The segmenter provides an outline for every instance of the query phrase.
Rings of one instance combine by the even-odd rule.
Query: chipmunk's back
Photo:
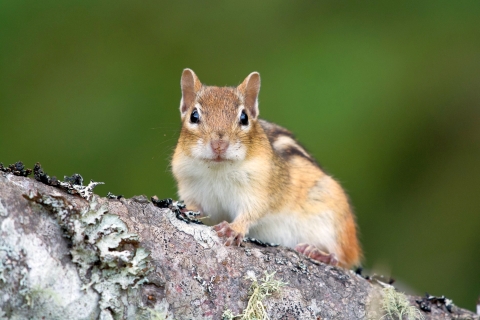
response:
[[[312,165],[319,167],[318,163],[315,160],[299,143],[291,132],[284,128],[276,124],[263,120],[258,120],[261,126],[265,132],[272,147],[276,154],[286,161],[288,162],[293,157],[301,157],[307,160],[312,163]]]

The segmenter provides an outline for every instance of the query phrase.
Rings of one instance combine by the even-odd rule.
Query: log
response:
[[[47,184],[22,176],[0,171],[0,319],[229,319],[252,319],[256,317],[274,319],[407,319],[478,319],[478,315],[451,304],[449,299],[406,296],[381,280],[367,279],[352,271],[315,262],[288,248],[270,246],[257,242],[245,242],[239,247],[225,247],[214,231],[181,212],[174,203],[167,208],[157,207],[167,204],[156,201],[157,206],[145,196],[104,198],[93,195],[77,178],[61,183],[55,180],[43,179]]]

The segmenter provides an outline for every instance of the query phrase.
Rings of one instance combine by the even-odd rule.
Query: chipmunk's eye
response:
[[[191,112],[190,121],[193,123],[198,123],[200,117],[198,112],[197,109],[194,109],[192,113]]]
[[[246,113],[245,114],[245,110],[242,110],[242,112],[240,116],[240,121],[241,125],[248,125],[248,117]]]

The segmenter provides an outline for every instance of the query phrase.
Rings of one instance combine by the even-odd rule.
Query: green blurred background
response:
[[[480,292],[480,1],[391,1],[368,2],[329,1],[117,1],[0,1],[0,161],[8,164],[22,159],[30,168],[38,160],[50,175],[61,177],[79,172],[87,179],[107,182],[95,190],[103,197],[109,191],[129,197],[140,194],[175,197],[176,188],[168,164],[179,132],[180,75],[183,68],[191,67],[205,84],[237,85],[253,70],[262,74],[260,105],[261,117],[289,128],[329,172],[342,182],[350,195],[358,217],[367,268],[391,275],[418,293],[444,294],[460,306],[472,309]]]

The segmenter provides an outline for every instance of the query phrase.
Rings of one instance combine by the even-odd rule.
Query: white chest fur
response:
[[[255,211],[255,205],[259,200],[254,191],[255,189],[257,168],[253,166],[253,162],[245,161],[240,162],[228,161],[216,163],[193,159],[184,157],[186,158],[177,162],[173,169],[176,176],[181,183],[179,185],[179,195],[187,204],[190,203],[200,206],[201,210],[209,216],[212,223],[218,223],[225,220],[231,222],[240,214]]]

